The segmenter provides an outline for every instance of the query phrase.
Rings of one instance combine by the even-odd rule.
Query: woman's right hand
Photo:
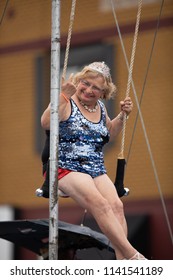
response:
[[[64,95],[65,93],[65,96],[69,99],[74,95],[76,91],[76,87],[73,83],[72,80],[73,76],[72,74],[66,82],[62,76],[61,91]]]

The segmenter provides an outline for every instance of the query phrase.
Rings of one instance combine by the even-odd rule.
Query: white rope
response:
[[[167,223],[168,229],[172,243],[173,245],[173,235],[171,227],[171,225],[167,211],[166,206],[163,195],[161,186],[158,175],[154,159],[152,153],[151,148],[147,134],[143,118],[139,103],[136,91],[134,84],[133,79],[131,79],[131,83],[134,95],[138,110],[141,122],[142,128],[144,133],[144,137],[146,142],[150,158],[152,165],[155,178],[158,189],[159,192],[165,218]],[[128,61],[127,56],[122,38],[122,37],[118,22],[114,7],[112,1],[113,0],[109,0],[111,1],[112,9],[116,25],[120,41],[123,53],[128,71],[130,70]],[[164,0],[163,0],[161,4],[161,6],[159,18],[161,17],[161,14],[163,6]],[[157,27],[158,29],[158,24]]]
[[[76,0],[72,0],[71,12],[70,17],[70,21],[68,33],[66,48],[64,63],[62,78],[66,79],[64,78],[66,78],[66,73],[68,61],[70,46],[72,31],[72,30],[74,19],[75,12]]]
[[[137,41],[139,28],[140,19],[142,7],[142,0],[139,0],[138,3],[138,9],[136,23],[134,37],[132,49],[130,65],[128,79],[126,93],[126,95],[124,96],[128,97],[130,92],[130,88],[131,84],[132,76],[134,61],[136,50]],[[122,136],[121,147],[120,151],[119,158],[124,158],[124,151],[125,141],[126,123],[126,116],[124,115],[123,121]]]

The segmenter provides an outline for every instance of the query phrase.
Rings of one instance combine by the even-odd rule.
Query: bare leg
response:
[[[131,245],[127,239],[126,235],[122,226],[119,221],[116,217],[108,201],[101,194],[98,190],[98,184],[96,185],[93,179],[89,175],[81,173],[75,172],[71,172],[59,181],[59,188],[67,194],[72,198],[80,205],[87,210],[93,215],[102,231],[108,238],[111,242],[115,249],[117,248],[119,252],[124,258],[129,259],[136,254],[137,250]]]
[[[118,196],[116,189],[114,185],[110,179],[106,174],[100,176],[95,178],[94,181],[96,185],[97,188],[101,194],[109,203],[111,207],[116,218],[117,218],[123,229],[126,237],[127,237],[127,225],[126,220],[124,214],[123,204],[119,197]],[[118,249],[117,247],[116,250],[116,255],[117,259],[123,259],[124,257]]]

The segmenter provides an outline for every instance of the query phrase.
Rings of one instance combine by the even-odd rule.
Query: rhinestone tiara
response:
[[[110,77],[110,70],[108,66],[106,65],[104,61],[100,62],[94,62],[88,65],[88,69],[89,68],[100,73],[104,76],[108,78]]]

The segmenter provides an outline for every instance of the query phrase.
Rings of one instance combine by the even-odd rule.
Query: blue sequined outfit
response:
[[[104,144],[108,142],[110,137],[109,132],[106,126],[106,116],[103,103],[100,100],[99,102],[101,109],[101,118],[98,123],[94,123],[88,120],[84,117],[79,109],[73,100],[71,98],[71,114],[68,120],[60,122],[59,129],[59,156],[58,154],[59,162],[59,167],[70,170],[75,171],[81,172],[89,174],[93,178],[106,173],[106,170],[104,164],[103,151],[102,151]]]

